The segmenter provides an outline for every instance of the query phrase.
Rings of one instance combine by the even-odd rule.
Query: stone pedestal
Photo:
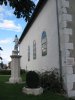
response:
[[[30,95],[30,94],[33,95],[39,95],[43,93],[43,88],[42,87],[31,89],[33,88],[30,88],[24,87],[22,91],[24,93]]]
[[[20,76],[20,60],[21,56],[19,54],[18,56],[18,51],[14,50],[13,52],[12,50],[11,60],[12,58],[11,65],[11,76],[9,80],[9,83],[21,83],[22,81],[21,77]]]

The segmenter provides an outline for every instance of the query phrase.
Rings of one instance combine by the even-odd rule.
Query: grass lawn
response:
[[[0,100],[68,100],[68,99],[62,96],[54,94],[50,92],[43,93],[43,94],[38,96],[26,95],[23,93],[22,92],[22,88],[26,85],[24,84],[8,84],[4,83],[7,82],[10,76],[6,76],[0,75]],[[24,76],[22,76],[22,77],[24,81]]]

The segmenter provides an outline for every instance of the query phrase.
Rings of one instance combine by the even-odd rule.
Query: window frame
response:
[[[46,56],[47,54],[47,36],[45,31],[43,31],[41,38],[41,46],[42,52],[42,56]]]
[[[36,59],[36,41],[34,39],[33,44],[33,59]]]
[[[28,61],[30,61],[30,46],[28,46]]]

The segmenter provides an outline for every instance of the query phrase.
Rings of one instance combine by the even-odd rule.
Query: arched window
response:
[[[34,39],[33,44],[33,59],[36,59],[36,41]]]
[[[42,56],[48,55],[47,54],[47,38],[46,33],[47,32],[43,31],[41,39],[42,51]]]
[[[30,61],[30,46],[28,46],[28,61]]]

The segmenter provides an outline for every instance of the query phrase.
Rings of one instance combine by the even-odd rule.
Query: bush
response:
[[[33,71],[29,71],[28,73],[27,71],[26,78],[26,84],[28,88],[38,88],[39,86],[39,75],[37,73]]]
[[[0,70],[0,75],[11,75],[11,70]]]
[[[21,69],[20,72],[21,75],[26,73],[25,69]]]
[[[41,87],[42,87],[46,90],[51,90],[52,92],[56,92],[60,93],[64,91],[62,84],[62,82],[60,80],[59,74],[58,73],[54,73],[54,71],[50,71],[50,72],[47,71],[41,74]]]
[[[0,70],[0,75],[11,75],[11,70]],[[20,70],[21,75],[24,74],[25,74],[25,70],[23,69]]]

